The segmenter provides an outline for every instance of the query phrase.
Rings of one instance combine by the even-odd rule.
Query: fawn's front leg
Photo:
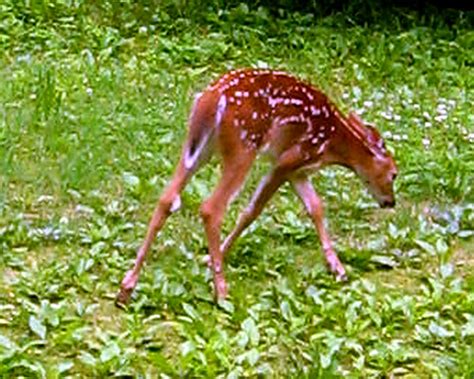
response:
[[[321,200],[315,191],[309,179],[305,175],[300,175],[290,180],[292,185],[303,203],[318,232],[329,269],[335,274],[337,280],[346,280],[347,278],[345,270],[337,255],[334,250],[332,243],[324,225],[324,214],[323,205]]]

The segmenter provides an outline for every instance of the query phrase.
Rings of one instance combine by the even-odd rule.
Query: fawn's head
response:
[[[368,155],[361,157],[354,168],[366,185],[369,191],[377,201],[381,207],[393,207],[395,204],[395,197],[393,184],[398,172],[395,162],[391,153],[387,151],[383,139],[373,125],[366,124],[354,113],[350,113],[347,121],[351,129],[364,144],[367,149]]]

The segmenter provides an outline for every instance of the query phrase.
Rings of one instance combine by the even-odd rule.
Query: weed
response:
[[[219,377],[289,376],[298,377],[470,377],[474,374],[473,217],[473,80],[472,13],[448,10],[444,15],[396,8],[387,10],[369,7],[365,17],[354,1],[345,13],[328,13],[328,7],[285,10],[270,6],[256,9],[243,4],[221,8],[219,1],[184,9],[181,2],[138,2],[122,2],[119,10],[114,2],[66,1],[19,2],[5,1],[1,8],[0,106],[0,377],[100,377],[104,376]],[[132,262],[155,202],[176,164],[193,95],[226,69],[245,66],[282,68],[321,87],[343,110],[355,109],[381,130],[401,167],[397,187],[399,206],[393,211],[379,211],[351,173],[341,169],[327,169],[313,177],[314,183],[326,202],[329,227],[351,278],[347,284],[337,284],[325,270],[317,235],[288,186],[283,188],[248,233],[239,240],[226,262],[231,297],[218,306],[212,302],[209,270],[202,261],[207,249],[197,209],[214,184],[220,168],[212,164],[198,173],[183,195],[184,211],[172,217],[158,238],[128,312],[116,309],[111,305],[122,275]],[[248,181],[247,188],[230,210],[224,227],[229,230],[266,164],[260,161]]]

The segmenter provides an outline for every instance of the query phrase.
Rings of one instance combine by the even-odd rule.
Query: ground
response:
[[[129,3],[118,14],[106,6],[91,12],[86,3],[19,6],[11,1],[2,6],[0,76],[0,377],[257,377],[439,377],[472,378],[474,374],[474,207],[473,196],[474,150],[472,13],[451,10],[418,12],[410,9],[378,9],[363,23],[356,13],[315,14],[253,10],[243,5],[205,14],[204,20],[192,14],[173,15],[169,9],[149,8],[141,17]],[[198,173],[183,193],[183,206],[159,235],[128,309],[116,309],[113,301],[124,273],[130,268],[158,196],[172,174],[186,130],[186,120],[194,94],[231,67],[270,67],[285,70],[323,89],[343,111],[356,110],[366,120],[376,124],[396,158],[400,173],[396,184],[397,208],[380,210],[355,175],[342,168],[329,168],[313,176],[313,183],[325,202],[328,227],[350,278],[338,284],[326,270],[317,235],[290,187],[284,185],[258,220],[231,250],[225,265],[231,295],[218,305],[212,299],[211,274],[205,262],[207,247],[198,211],[200,202],[209,195],[221,170],[217,159]],[[224,228],[228,232],[269,163],[262,159],[256,166],[243,192],[228,212]]]

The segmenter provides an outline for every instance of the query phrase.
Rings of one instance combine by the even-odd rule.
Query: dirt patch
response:
[[[461,274],[464,277],[474,277],[474,241],[472,240],[463,243],[459,243],[453,247],[454,251],[452,255],[451,260],[455,267],[457,272]]]

